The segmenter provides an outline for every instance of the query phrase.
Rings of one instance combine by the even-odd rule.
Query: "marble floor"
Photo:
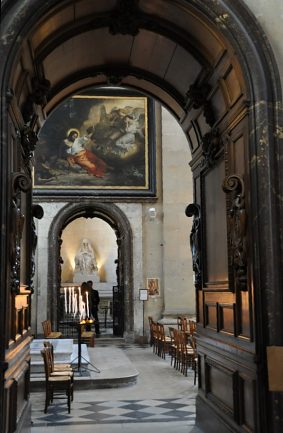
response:
[[[47,415],[43,413],[45,393],[41,392],[32,392],[31,396],[32,406],[32,428],[31,433],[70,433],[74,432],[83,433],[145,433],[149,432],[160,433],[195,433],[199,431],[194,427],[195,421],[195,399],[197,391],[197,387],[193,385],[193,373],[190,371],[187,378],[170,366],[169,356],[165,360],[152,353],[152,349],[148,346],[126,345],[98,345],[90,351],[90,359],[100,369],[100,373],[91,372],[93,389],[79,389],[75,391],[70,414],[68,414],[65,400],[55,400],[53,404],[49,406]],[[131,384],[125,382],[111,388],[95,387],[95,380],[103,375],[108,387],[110,379],[124,375],[137,372],[137,381]]]

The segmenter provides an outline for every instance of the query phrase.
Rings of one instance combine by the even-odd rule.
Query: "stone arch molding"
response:
[[[109,203],[95,203],[92,201],[84,201],[79,203],[72,203],[68,204],[59,210],[52,223],[49,230],[48,241],[48,294],[47,292],[48,299],[52,299],[52,303],[48,303],[47,310],[47,315],[55,327],[57,323],[57,295],[60,282],[60,258],[61,236],[63,229],[71,222],[80,217],[91,218],[96,217],[102,219],[112,227],[116,234],[117,240],[119,267],[118,277],[119,283],[124,289],[124,333],[125,337],[131,337],[133,332],[133,277],[132,254],[133,250],[132,241],[132,232],[130,224],[125,214],[115,204]]]

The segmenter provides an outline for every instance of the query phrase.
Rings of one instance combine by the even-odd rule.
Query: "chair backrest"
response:
[[[52,331],[51,324],[50,320],[46,320],[42,322],[43,331],[44,335],[44,337],[48,337]]]
[[[163,324],[158,324],[158,329],[159,337],[163,342],[165,339],[165,329]]]
[[[177,326],[180,331],[182,328],[182,317],[178,316],[180,317],[177,317]]]
[[[171,337],[171,342],[174,342],[174,329],[176,329],[172,327],[168,327],[169,333],[170,339]]]
[[[196,322],[192,320],[189,320],[189,331],[192,336],[196,330]]]
[[[191,345],[195,353],[196,353],[196,339],[194,334],[192,334],[191,337]]]
[[[178,350],[180,343],[180,332],[179,330],[174,328],[173,330],[174,338],[174,342]]]
[[[48,381],[48,379],[52,372],[52,368],[51,364],[50,355],[48,352],[49,348],[43,348],[45,349],[41,350],[41,354],[43,358],[44,362],[44,366],[45,372],[46,381]]]
[[[53,344],[49,341],[45,341],[44,343],[44,347],[49,350],[47,352],[47,353],[50,358],[51,362],[51,368],[53,372],[54,370],[54,348]]]
[[[182,318],[182,331],[187,331],[188,329],[188,322],[187,318],[183,317],[185,318]]]

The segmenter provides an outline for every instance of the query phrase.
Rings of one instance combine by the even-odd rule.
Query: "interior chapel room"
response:
[[[0,249],[0,433],[138,433],[283,433],[283,338],[282,149],[283,5],[281,0],[106,0],[1,0],[0,77],[1,81],[0,150],[1,239]]]

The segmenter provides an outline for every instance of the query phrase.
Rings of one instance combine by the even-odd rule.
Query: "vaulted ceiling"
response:
[[[235,107],[245,92],[241,69],[232,48],[219,30],[225,18],[212,9],[208,14],[205,10],[205,2],[180,0],[110,0],[106,1],[84,0],[43,1],[26,25],[26,33],[21,31],[21,38],[25,34],[20,54],[15,65],[11,84],[20,106],[25,112],[31,100],[43,108],[43,120],[63,100],[72,94],[94,86],[116,86],[135,89],[158,100],[173,113],[190,139],[192,151],[201,138],[215,122]],[[42,99],[47,82],[49,88],[47,98]],[[193,127],[193,120],[198,118]]]
[[[172,109],[180,120],[185,114],[190,86],[209,78],[214,68],[226,54],[227,47],[214,24],[209,22],[186,1],[143,0],[116,1],[71,0],[59,2],[44,15],[30,32],[25,45],[26,52],[18,70],[19,74],[25,69],[29,69],[29,63],[35,65],[38,74],[51,82],[51,88],[47,112],[61,99],[81,88],[91,85],[117,84],[136,88],[153,95]]]

